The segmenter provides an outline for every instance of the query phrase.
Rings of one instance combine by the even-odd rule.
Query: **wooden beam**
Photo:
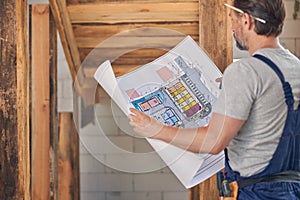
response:
[[[49,2],[60,36],[66,59],[68,63],[71,75],[73,79],[73,81],[75,81],[77,73],[80,68],[81,63],[79,53],[74,36],[72,26],[68,12],[66,4],[66,0],[49,0]]]
[[[0,131],[1,135],[0,144],[0,199],[21,199],[30,200],[30,176],[29,131],[29,107],[28,94],[29,90],[28,75],[28,48],[27,35],[28,31],[27,22],[27,1],[9,0],[1,0],[0,4],[0,72]]]
[[[227,12],[223,5],[228,1],[226,0],[199,0],[199,42],[200,46],[204,48],[207,52],[210,57],[222,72],[224,71],[227,66],[231,63],[233,59],[232,46],[232,38],[230,30],[229,20]],[[213,200],[218,199],[218,193],[216,180],[216,176],[214,176],[192,189],[193,196],[190,200],[194,200],[196,196],[201,200]]]
[[[218,194],[217,182],[216,175],[213,176],[204,182],[200,184],[200,190],[199,199],[202,200],[214,200],[218,199]]]
[[[118,3],[121,1],[119,0],[67,0],[67,4],[69,5],[70,4],[87,4],[103,2],[111,2]],[[198,2],[198,0],[151,0],[151,2],[161,3],[162,2]],[[150,1],[148,0],[138,0],[139,4],[140,3],[146,3]],[[136,1],[138,1],[136,0],[134,0]]]
[[[197,185],[189,189],[188,193],[189,197],[189,200],[200,200],[200,189],[199,185]]]
[[[59,200],[58,191],[58,110],[57,87],[57,31],[56,26],[51,10],[50,11],[50,39],[49,37],[50,43],[50,164],[50,200]]]
[[[90,102],[90,96],[84,95],[88,89],[89,92],[91,86],[86,83],[86,78],[81,68],[81,63],[80,56],[76,41],[74,35],[72,25],[66,3],[66,0],[49,0],[49,2],[56,24],[60,37],[64,51],[65,55],[70,71],[74,85],[76,90],[79,95],[83,96],[85,102]]]
[[[59,195],[59,199],[68,200],[80,200],[79,174],[79,136],[76,129],[74,122],[72,113],[59,113],[59,132],[58,159]]]
[[[99,23],[112,24],[125,23],[156,22],[160,23],[171,22],[192,22],[197,21],[198,17],[198,2],[175,2],[177,1],[170,2],[134,1],[123,1],[121,2],[102,2],[87,4],[79,4],[69,5],[68,9],[72,23]]]
[[[31,24],[32,42],[31,40],[32,56],[31,54],[32,62],[32,87],[31,85],[32,91],[32,132],[32,199],[50,199],[50,153],[49,155],[50,147],[50,80],[49,45],[50,45],[49,38],[49,5],[32,5]]]
[[[227,66],[231,63],[233,59],[232,36],[230,28],[230,23],[227,11],[224,5],[228,0],[212,0],[208,1],[204,0],[199,0],[199,43],[208,53],[210,57],[222,72],[224,71]]]
[[[31,199],[30,188],[30,182],[31,178],[30,171],[30,133],[29,128],[30,124],[29,93],[29,55],[28,32],[28,10],[27,0],[21,1],[16,0],[16,26],[17,28],[16,33],[17,41],[16,39],[17,49],[17,98],[18,120],[18,151],[19,173],[18,173],[20,181],[18,187],[19,187],[20,195],[19,199],[27,200]],[[5,24],[7,22],[4,20]]]
[[[170,49],[175,46],[173,45],[178,43],[182,40],[183,36],[178,34],[178,36],[170,37],[172,36],[156,36],[154,33],[153,36],[147,35],[146,37],[133,35],[131,36],[124,36],[126,37],[119,36],[115,36],[117,39],[111,41],[111,42],[108,43],[103,41],[108,38],[85,37],[78,37],[77,36],[76,41],[80,46],[80,48],[96,48],[98,44],[99,46],[101,43],[101,48],[105,49],[109,51],[111,49],[126,49],[128,48],[133,49],[137,49],[141,48],[141,44],[147,44],[148,49],[149,48],[159,48],[157,47],[163,48]]]
[[[198,36],[199,32],[198,24],[198,20],[193,22],[188,22],[184,23],[180,22],[170,23],[162,23],[164,24],[156,23],[138,24],[132,23],[127,24],[109,25],[105,25],[105,24],[97,26],[89,24],[74,24],[73,27],[75,37],[99,37],[103,40],[114,35],[119,33],[123,31],[127,31],[133,29],[145,27],[145,26],[153,28],[170,29],[174,31],[178,31],[179,33],[188,35],[193,36]],[[77,48],[80,48],[79,44]],[[169,36],[171,36],[169,31]],[[157,34],[157,36],[159,35],[161,34]]]

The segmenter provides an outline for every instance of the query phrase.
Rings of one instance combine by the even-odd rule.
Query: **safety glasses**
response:
[[[246,13],[242,10],[238,8],[233,6],[226,3],[224,5],[229,8],[234,10],[242,14]],[[266,23],[266,20],[253,16],[248,13],[252,18],[264,24]]]

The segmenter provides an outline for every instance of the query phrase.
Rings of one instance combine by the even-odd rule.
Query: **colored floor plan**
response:
[[[210,114],[212,110],[212,107],[210,102],[212,97],[201,81],[201,72],[195,68],[188,66],[181,56],[177,56],[171,66],[178,69],[175,70],[161,69],[157,71],[162,80],[166,81],[164,85],[156,90],[144,96],[131,101],[134,107],[139,110],[148,113],[159,121],[171,126],[185,126],[191,123],[198,123]],[[171,73],[173,71],[181,72],[177,76]],[[163,71],[166,73],[161,73]]]

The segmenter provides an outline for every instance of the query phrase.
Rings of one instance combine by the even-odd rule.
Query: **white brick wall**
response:
[[[81,195],[82,199],[118,200],[148,200],[166,200],[171,199],[175,196],[182,200],[187,199],[187,191],[178,180],[164,164],[156,153],[146,154],[154,151],[145,139],[132,137],[132,129],[128,125],[128,121],[127,117],[120,113],[114,113],[114,118],[111,109],[111,100],[104,91],[101,91],[101,103],[95,106],[96,118],[95,122],[88,125],[80,130],[81,140],[81,157],[80,161],[81,181]],[[115,170],[116,168],[129,169],[135,171],[135,167],[139,170],[147,168],[153,164],[157,170],[151,171],[147,173],[128,173]],[[128,152],[137,153],[146,153],[142,156],[145,161],[140,161],[131,156],[131,154],[122,154],[110,146],[111,144]],[[105,133],[99,133],[100,128]],[[172,198],[172,192],[177,192]],[[92,155],[99,159],[93,158]]]
[[[126,157],[122,154],[118,154],[108,147],[99,137],[99,124],[104,131],[106,136],[117,146],[128,151],[138,153],[145,153],[153,151],[152,147],[144,140],[131,137],[126,134],[131,132],[127,118],[119,116],[112,118],[111,105],[111,100],[103,91],[101,94],[101,104],[97,105],[95,108],[98,121],[85,127],[82,131],[86,139],[80,144],[81,198],[83,200],[183,200],[188,199],[188,193],[168,168],[166,167],[150,173],[136,174],[120,172],[103,164],[103,161],[114,165],[119,164]],[[58,112],[73,112],[73,107],[72,81],[61,46],[59,41],[58,72]],[[280,39],[283,45],[300,58],[300,12],[297,20],[292,19],[294,0],[285,0],[287,9],[287,16],[284,29]],[[240,52],[235,49],[234,57],[241,57],[248,55],[244,52]],[[151,159],[156,163],[161,162],[158,157],[146,158]],[[93,144],[88,151],[85,147],[86,143]],[[35,4],[42,0],[31,0]],[[124,167],[130,167],[129,163],[124,163]],[[94,153],[96,158],[91,155],[90,150]]]
[[[186,191],[178,180],[173,174],[160,172],[152,172],[154,173],[139,174],[135,174],[134,177],[134,187],[135,191],[165,191],[174,192],[179,191],[183,192]]]
[[[163,200],[181,200],[188,199],[188,194],[187,192],[183,193],[185,192],[163,192]]]
[[[105,198],[106,193],[104,192],[91,192],[81,191],[81,200],[106,200],[106,196]]]
[[[162,199],[162,193],[160,192],[134,192],[136,193],[128,192],[122,192],[119,199],[118,200],[149,200],[157,200]]]
[[[72,83],[72,79],[70,73],[66,59],[64,55],[63,50],[60,39],[59,34],[57,34],[58,42],[58,86],[57,90],[58,94],[58,112],[72,112],[73,110],[73,92],[72,87],[73,87]]]

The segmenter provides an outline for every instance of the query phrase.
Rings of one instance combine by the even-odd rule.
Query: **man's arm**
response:
[[[159,123],[159,122],[148,115],[133,108],[129,110],[133,113],[128,115],[130,122],[134,129],[134,131],[145,137],[161,140],[179,147],[186,150],[198,153],[206,153],[217,154],[225,148],[238,132],[244,123],[246,121],[236,119],[219,114],[213,112],[209,125],[205,127],[191,128],[182,128],[167,126]]]

